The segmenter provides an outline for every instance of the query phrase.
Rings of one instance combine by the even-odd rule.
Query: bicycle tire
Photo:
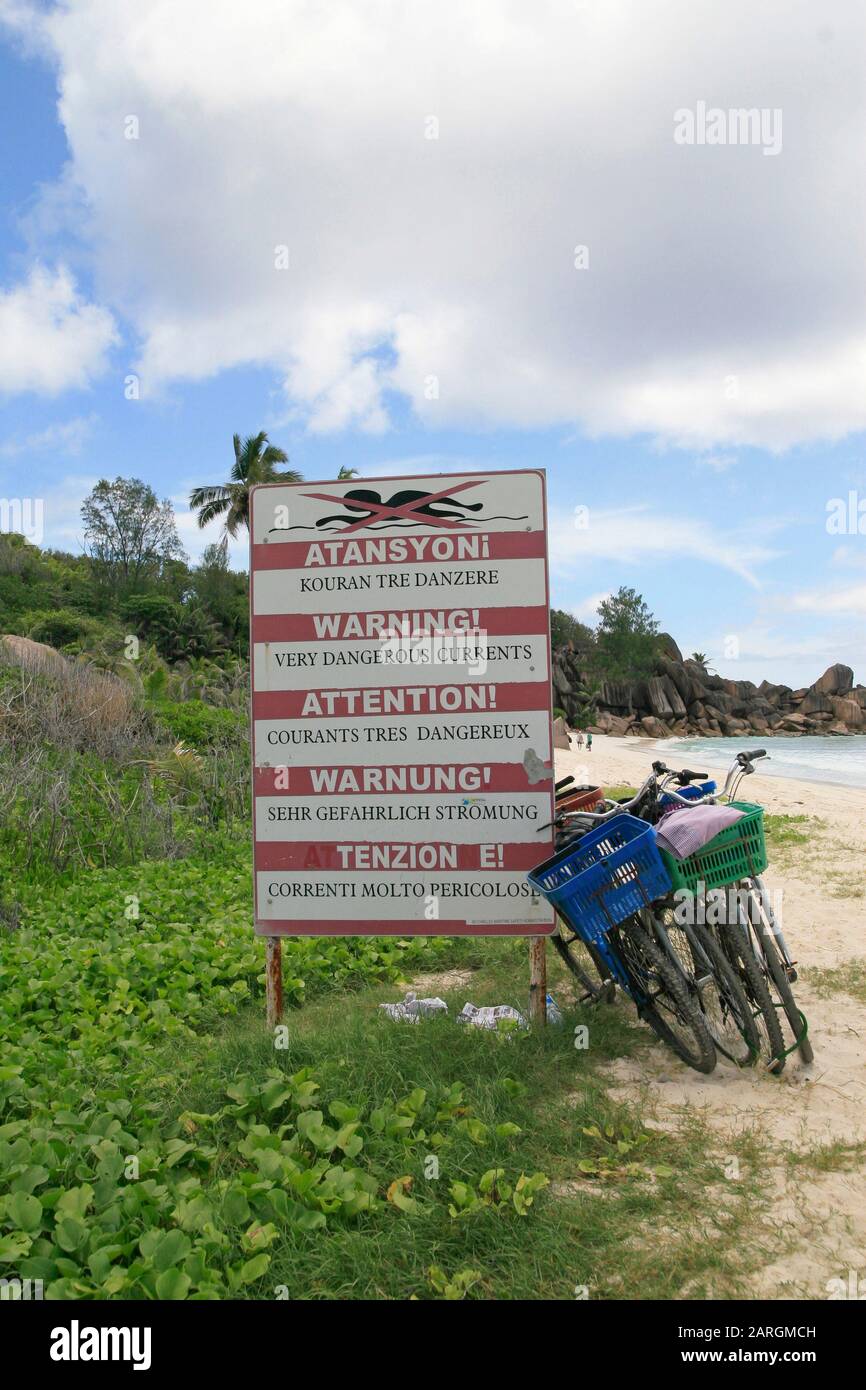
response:
[[[760,1038],[750,1004],[739,978],[712,935],[699,923],[680,924],[672,907],[657,904],[640,915],[643,923],[682,974],[690,994],[703,1015],[709,1032],[718,1051],[739,1068],[754,1065],[760,1054]]]
[[[742,927],[733,923],[716,926],[721,947],[732,966],[740,976],[745,992],[755,1009],[755,1018],[761,1041],[761,1056],[766,1059],[767,1069],[775,1076],[781,1075],[785,1065],[785,1048],[777,1011],[773,1004],[764,974]]]
[[[603,959],[591,944],[583,941],[577,934],[571,933],[569,928],[560,920],[559,928],[552,938],[553,944],[564,963],[587,992],[581,1002],[585,1002],[586,998],[591,998],[594,1003],[612,1003],[616,988],[615,981],[611,978]],[[588,955],[598,974],[598,980],[593,979],[584,967],[574,948],[582,947]],[[568,938],[562,934],[566,931],[570,932]]]
[[[761,1048],[759,1031],[741,981],[713,936],[702,924],[689,924],[698,944],[709,960],[714,983],[702,989],[695,985],[710,1034],[718,1050],[738,1067],[752,1066],[758,1061]],[[730,1018],[734,1028],[726,1026],[726,1015]],[[717,1004],[719,1023],[715,1017]],[[697,969],[702,963],[696,962]]]
[[[810,1042],[804,1031],[805,1021],[797,1005],[790,987],[785,966],[771,933],[767,927],[761,931],[761,941],[768,970],[803,1062],[807,1064],[813,1061],[814,1053]]]
[[[617,929],[615,946],[630,977],[634,979],[638,992],[647,996],[641,1003],[635,1002],[640,1017],[644,1019],[666,1045],[689,1066],[701,1073],[708,1074],[714,1070],[717,1060],[716,1049],[699,1009],[695,1005],[681,974],[636,918],[631,917]],[[667,1018],[678,1021],[691,1041],[690,1047],[683,1036],[673,1031]],[[663,1000],[667,1019],[659,1009],[656,1000]]]

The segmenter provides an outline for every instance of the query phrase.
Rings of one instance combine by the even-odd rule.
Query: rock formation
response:
[[[594,732],[657,738],[688,735],[745,737],[814,734],[845,734],[866,732],[866,687],[854,685],[853,670],[841,663],[834,664],[810,687],[796,690],[764,680],[758,687],[752,681],[727,679],[707,671],[699,662],[683,659],[673,639],[665,635],[653,675],[643,680],[594,683],[579,654],[569,647],[554,651],[553,668],[554,704],[564,710],[573,726],[588,727]]]

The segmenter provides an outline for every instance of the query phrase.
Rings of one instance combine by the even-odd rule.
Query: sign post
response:
[[[279,937],[286,935],[549,935],[555,914],[526,880],[526,871],[553,852],[553,792],[550,643],[544,472],[521,471],[256,486],[251,493],[251,638],[256,932],[268,937],[268,1019],[279,1014]]]
[[[268,1029],[272,1031],[282,1020],[283,1012],[283,988],[281,946],[280,937],[268,937],[266,945],[266,1020]]]
[[[530,940],[530,979],[529,1008],[530,1022],[545,1026],[547,1021],[546,937],[535,937]]]

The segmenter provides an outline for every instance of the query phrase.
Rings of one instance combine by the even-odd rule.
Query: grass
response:
[[[67,884],[62,895],[24,894],[21,927],[0,934],[0,1042],[0,1160],[10,1196],[0,1196],[0,1258],[24,1277],[44,1278],[47,1298],[210,1297],[337,1299],[572,1299],[584,1287],[592,1298],[733,1297],[759,1254],[754,1212],[761,1210],[762,1156],[738,1140],[741,1181],[726,1184],[720,1141],[697,1123],[656,1131],[639,1101],[616,1095],[609,1063],[661,1047],[625,1001],[595,1010],[575,1005],[569,974],[550,951],[548,986],[562,1008],[565,1026],[498,1036],[454,1022],[463,1003],[527,1005],[528,947],[522,939],[294,941],[284,949],[288,1010],[282,1048],[264,1032],[260,947],[250,931],[248,848],[214,847],[213,859],[98,870]],[[444,995],[452,1016],[413,1026],[390,1022],[376,1007],[430,970],[429,991]],[[589,1048],[575,1047],[577,1024],[588,1028]]]
[[[645,1125],[638,1107],[611,1098],[607,1061],[658,1046],[626,1006],[587,1012],[567,1006],[562,968],[552,963],[550,986],[561,995],[565,1027],[499,1036],[456,1024],[452,1019],[464,1002],[526,1004],[526,943],[495,939],[484,941],[485,967],[465,987],[444,992],[452,1017],[413,1025],[395,1024],[377,1012],[377,1004],[401,992],[383,985],[320,999],[289,1015],[287,1048],[278,1052],[264,1032],[260,1009],[246,1010],[217,1036],[167,1058],[163,1122],[201,1110],[240,1078],[257,1078],[276,1066],[288,1076],[308,1068],[322,1086],[315,1103],[326,1111],[333,1098],[346,1098],[366,1116],[415,1092],[438,1098],[458,1093],[458,1118],[438,1124],[447,1141],[439,1145],[430,1126],[416,1142],[381,1134],[367,1139],[359,1162],[384,1191],[399,1179],[416,1208],[407,1212],[387,1203],[351,1224],[335,1221],[324,1231],[287,1230],[270,1248],[271,1265],[255,1296],[322,1299],[443,1298],[443,1282],[474,1299],[570,1299],[584,1285],[593,1298],[667,1298],[736,1295],[746,1266],[744,1234],[752,1222],[761,1165],[759,1152],[743,1159],[752,1176],[726,1186],[724,1203],[707,1202],[707,1189],[721,1180],[722,1162],[705,1130],[695,1123],[672,1135]],[[455,1184],[477,1191],[481,1176],[495,1167],[512,1186],[521,1174],[543,1173],[550,1180],[526,1214],[484,1207],[458,1218],[450,1213]],[[590,1049],[576,1051],[572,1029],[578,1021],[589,1025]],[[466,953],[458,950],[450,964],[466,965]],[[232,1154],[225,1152],[225,1177],[232,1172]]]
[[[827,887],[830,896],[835,899],[862,898],[866,893],[866,884],[864,884],[862,872],[849,874],[844,874],[836,870],[833,881]]]
[[[697,1123],[656,1131],[638,1102],[616,1094],[610,1063],[661,1046],[625,1002],[591,1011],[575,1004],[570,975],[550,951],[549,986],[564,1012],[564,1027],[498,1035],[454,1023],[462,1003],[510,1003],[527,1010],[527,943],[510,939],[296,939],[283,944],[287,1022],[278,1048],[263,1027],[262,946],[251,931],[248,826],[232,810],[241,785],[216,754],[214,783],[181,785],[170,755],[124,724],[109,747],[63,747],[69,801],[57,804],[13,901],[0,898],[0,1165],[7,1189],[0,1197],[0,1263],[45,1282],[48,1299],[124,1298],[513,1299],[634,1298],[736,1297],[757,1251],[754,1214],[761,1202],[759,1146],[737,1141],[744,1177],[727,1185],[717,1139]],[[452,1017],[409,1026],[390,1022],[376,1007],[432,969],[430,990],[446,997]],[[129,797],[150,796],[141,825],[129,806],[96,794],[131,756],[139,778]],[[21,739],[37,746],[52,722],[47,683],[19,709]],[[166,811],[166,856],[141,836],[156,807]],[[41,803],[35,781],[18,809]],[[575,1046],[576,1025],[588,1029],[589,1047]],[[109,822],[129,835],[116,841],[103,828]]]
[[[837,1139],[805,1150],[788,1152],[784,1157],[789,1170],[805,1170],[810,1173],[846,1172],[860,1168],[866,1155],[866,1141],[848,1141]]]
[[[818,993],[825,997],[837,993],[847,994],[862,1004],[866,1004],[866,958],[858,957],[847,961],[836,967],[822,969],[814,968],[807,969],[806,976],[810,984],[814,986]]]
[[[766,842],[768,847],[777,850],[789,847],[804,845],[814,839],[815,828],[822,823],[816,818],[803,815],[771,814],[765,811],[763,819]]]

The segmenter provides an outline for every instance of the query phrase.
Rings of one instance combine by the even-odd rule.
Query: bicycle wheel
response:
[[[785,1015],[802,1059],[807,1064],[813,1061],[814,1053],[810,1042],[805,1032],[805,1019],[797,1005],[790,987],[785,965],[768,928],[759,929],[762,949],[773,988]]]
[[[775,1075],[780,1075],[785,1065],[784,1042],[776,1008],[773,1004],[764,974],[759,965],[749,940],[741,927],[733,923],[728,923],[715,928],[721,948],[740,978],[747,997],[752,1005],[760,1042],[760,1052],[768,1069]]]
[[[681,974],[634,916],[617,928],[614,945],[634,985],[634,1000],[639,1014],[653,1029],[659,1038],[693,1069],[706,1074],[712,1072],[716,1064],[716,1050],[701,1012],[694,1002]]]
[[[656,930],[663,932],[676,956],[689,988],[699,1007],[716,1048],[738,1067],[754,1066],[760,1053],[760,1038],[750,1005],[740,980],[709,931],[702,924],[692,923],[682,926],[676,923],[673,913],[669,909],[654,917]]]
[[[590,944],[584,941],[570,929],[563,919],[559,918],[558,929],[552,939],[555,948],[563,961],[585,990],[579,1002],[585,1002],[588,998],[595,1002],[611,1003],[615,995],[616,983],[610,976],[609,969],[598,951]],[[597,973],[592,975],[587,968],[588,963]]]
[[[772,1002],[778,1005],[784,1013],[803,1062],[807,1064],[813,1061],[814,1057],[812,1046],[806,1034],[806,1022],[794,999],[790,984],[788,969],[777,945],[773,928],[772,909],[767,905],[761,880],[750,879],[745,881],[749,898],[749,907],[746,921],[741,923],[745,930],[754,932],[758,940]]]

